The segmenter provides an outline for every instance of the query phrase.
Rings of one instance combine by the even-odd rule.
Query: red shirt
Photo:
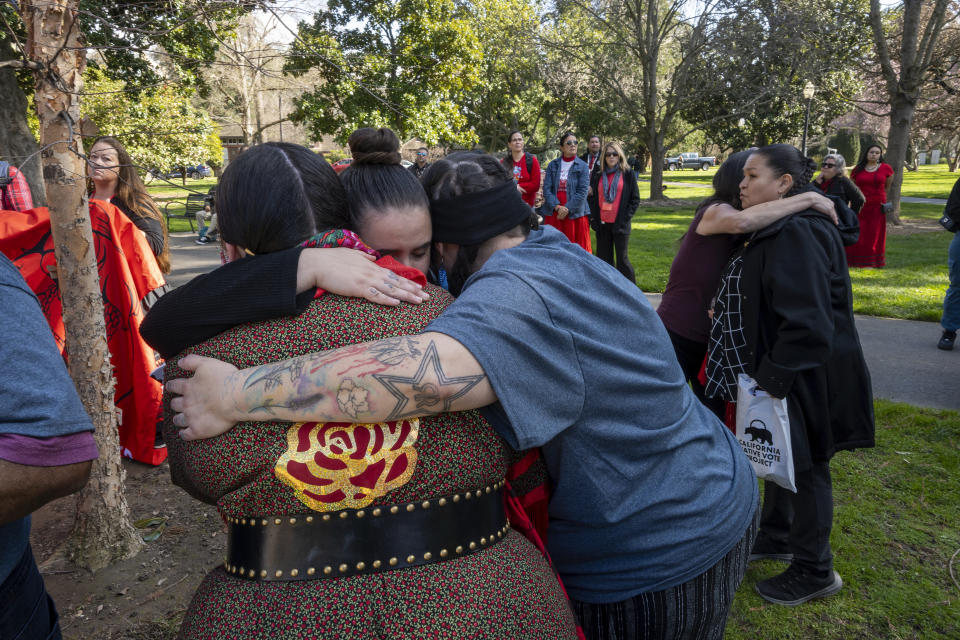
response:
[[[522,199],[531,207],[535,206],[536,196],[541,184],[541,172],[539,162],[535,155],[530,154],[531,162],[531,171],[527,171],[527,156],[526,152],[523,158],[513,164],[513,173],[514,179],[518,186],[524,189],[524,193],[521,194]],[[506,166],[508,156],[501,161]]]

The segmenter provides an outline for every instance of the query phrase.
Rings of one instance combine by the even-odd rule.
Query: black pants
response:
[[[707,344],[685,338],[667,329],[668,334],[674,347],[677,358],[685,376],[697,398],[709,409],[723,421],[725,410],[725,402],[719,398],[709,398],[704,395],[704,387],[698,378],[707,350]]]
[[[0,587],[0,637],[4,640],[60,640],[62,636],[54,603],[47,593],[29,545],[16,566]]]
[[[829,541],[833,519],[832,481],[828,462],[815,462],[809,470],[795,473],[797,493],[793,493],[771,482],[765,482],[765,488],[759,536],[778,546],[782,546],[794,555],[794,563],[805,569],[822,574],[833,569],[833,556]]]
[[[600,223],[596,230],[597,250],[597,257],[614,266],[617,270],[631,281],[635,282],[635,270],[629,259],[628,250],[629,233],[614,233],[612,224]],[[614,250],[616,254],[616,261],[614,261]]]

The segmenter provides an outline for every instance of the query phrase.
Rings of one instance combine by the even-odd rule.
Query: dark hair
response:
[[[508,151],[503,162],[504,166],[510,171],[512,172],[514,165],[514,161],[512,156],[512,152]],[[520,133],[522,136],[522,131],[518,130],[512,130],[508,135],[508,146],[514,134]],[[524,152],[524,157],[526,157],[526,152]]]
[[[216,194],[216,207],[222,239],[256,254],[269,253],[293,247],[323,230],[348,227],[345,193],[337,175],[325,160],[305,147],[290,143],[270,142],[251,147],[229,163],[220,180]]]
[[[157,206],[147,191],[145,186],[130,155],[122,144],[115,138],[111,136],[100,136],[93,141],[89,149],[101,142],[113,148],[117,153],[118,163],[117,170],[118,180],[114,197],[127,208],[140,216],[153,219],[159,222],[163,231],[163,247],[160,254],[156,255],[158,266],[164,274],[169,273],[171,268],[169,249],[169,237],[166,223]],[[88,180],[88,193],[93,193],[92,180]]]
[[[697,213],[717,203],[724,203],[739,209],[743,208],[739,196],[739,186],[743,178],[743,168],[752,151],[748,150],[738,152],[731,155],[721,165],[714,176],[712,182],[714,193],[699,204],[697,208]]]
[[[594,134],[588,137],[587,141],[588,143],[594,138],[596,138],[602,145],[602,137],[598,135]]]
[[[867,162],[867,156],[870,150],[875,147],[879,149],[881,153],[878,163],[884,163],[883,149],[881,145],[877,143],[871,143],[864,149],[858,162],[850,174],[851,178],[861,171],[864,170]]]
[[[466,151],[453,153],[431,165],[423,175],[423,186],[431,200],[447,199],[487,190],[504,182],[512,182],[512,175],[497,159],[490,155]],[[483,243],[472,245],[460,245],[454,264],[448,272],[449,291],[454,295],[459,295],[466,280],[472,273],[479,250]],[[538,227],[536,215],[531,208],[531,215],[529,219],[506,233],[506,235],[526,237],[530,230]]]
[[[348,141],[354,161],[340,176],[347,194],[349,205],[349,228],[358,230],[370,214],[378,215],[386,208],[420,207],[428,211],[429,204],[423,188],[417,178],[409,171],[401,166],[400,146],[399,139],[393,131],[387,128],[362,128],[352,132]]]
[[[791,175],[793,179],[793,184],[790,190],[785,193],[784,198],[797,194],[810,183],[816,169],[816,163],[810,158],[806,157],[794,146],[787,144],[772,144],[750,152],[761,155],[777,177],[787,174]]]
[[[571,137],[576,137],[574,133],[574,132],[568,130],[564,133],[562,135],[560,139],[560,146],[563,147],[565,142],[567,138]]]

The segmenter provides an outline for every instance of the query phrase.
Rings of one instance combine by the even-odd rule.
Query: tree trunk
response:
[[[663,147],[663,137],[654,133],[654,138],[650,143],[650,200],[663,200],[663,159],[667,152]]]
[[[890,124],[888,139],[888,147],[884,160],[894,168],[894,175],[887,195],[888,199],[893,205],[893,211],[887,215],[887,221],[900,226],[899,209],[902,183],[911,127],[915,109],[915,103],[905,96],[899,94],[891,103]]]
[[[15,72],[11,69],[0,69],[0,158],[5,159],[24,174],[30,188],[34,206],[46,206],[46,199],[38,145],[27,123],[27,102],[26,97],[18,84]],[[1,55],[6,52],[6,47],[0,47],[0,59],[8,56]]]
[[[79,565],[96,571],[115,560],[135,555],[144,544],[130,522],[129,511],[123,491],[125,473],[121,463],[112,372],[85,183],[85,169],[79,132],[79,101],[85,57],[77,11],[77,0],[46,0],[41,3],[25,0],[22,7],[28,28],[28,54],[31,60],[44,61],[47,71],[37,74],[36,97],[40,125],[43,171],[47,191],[63,311],[68,367],[84,406],[95,424],[95,438],[99,451],[88,483],[79,495],[76,525],[66,545],[69,558]]]

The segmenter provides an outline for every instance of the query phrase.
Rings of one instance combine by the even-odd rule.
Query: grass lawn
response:
[[[946,199],[954,185],[960,177],[960,171],[950,173],[946,164],[920,165],[917,172],[905,171],[902,189],[902,195],[916,197]]]
[[[916,172],[907,171],[904,175],[904,180],[902,191],[903,196],[927,198],[947,198],[956,181],[960,178],[960,171],[950,173],[946,164],[937,165],[921,165]],[[708,190],[701,195],[682,195],[677,191],[689,188],[670,187],[666,190],[671,198],[704,197],[710,193],[709,188],[716,169],[712,169],[705,172],[697,170],[664,171],[664,183],[674,182],[695,183],[704,185]],[[642,174],[639,178],[649,180],[649,174]],[[848,164],[848,175],[852,166]],[[641,183],[641,192],[643,195],[643,187]],[[905,210],[908,205],[902,206]],[[646,193],[650,193],[648,187]]]
[[[835,508],[832,541],[836,568],[845,582],[841,593],[791,609],[766,603],[753,591],[756,582],[781,572],[787,565],[771,561],[753,562],[736,597],[725,635],[728,640],[777,638],[781,640],[903,639],[950,639],[960,637],[960,587],[951,580],[948,565],[960,546],[960,500],[960,412],[926,409],[880,400],[876,401],[877,448],[837,454],[832,463]],[[960,578],[960,554],[953,559],[953,573]]]
[[[175,178],[168,180],[155,179],[147,186],[147,190],[153,198],[159,202],[177,198],[185,198],[189,192],[198,192],[206,194],[209,188],[217,184],[217,178],[212,177],[195,180],[188,178],[185,185],[183,185],[180,178]]]
[[[217,184],[217,178],[212,177],[195,180],[188,178],[185,187],[179,178],[168,180],[154,179],[147,187],[148,192],[155,200],[162,213],[169,202],[179,200],[169,206],[169,212],[173,215],[180,215],[184,210],[184,203],[188,193],[197,192],[205,194],[211,187]],[[181,232],[192,231],[189,223],[185,218],[171,218],[169,224],[168,232]]]
[[[940,318],[943,296],[948,285],[946,259],[951,233],[918,233],[909,235],[887,235],[887,266],[883,269],[851,269],[855,313],[917,320],[936,321]],[[647,292],[663,292],[672,262],[678,248],[678,241],[689,225],[694,209],[691,205],[675,207],[641,207],[633,219],[629,248],[630,257],[635,267],[638,287]],[[935,205],[910,205],[908,218],[936,219],[940,216],[934,214]]]

